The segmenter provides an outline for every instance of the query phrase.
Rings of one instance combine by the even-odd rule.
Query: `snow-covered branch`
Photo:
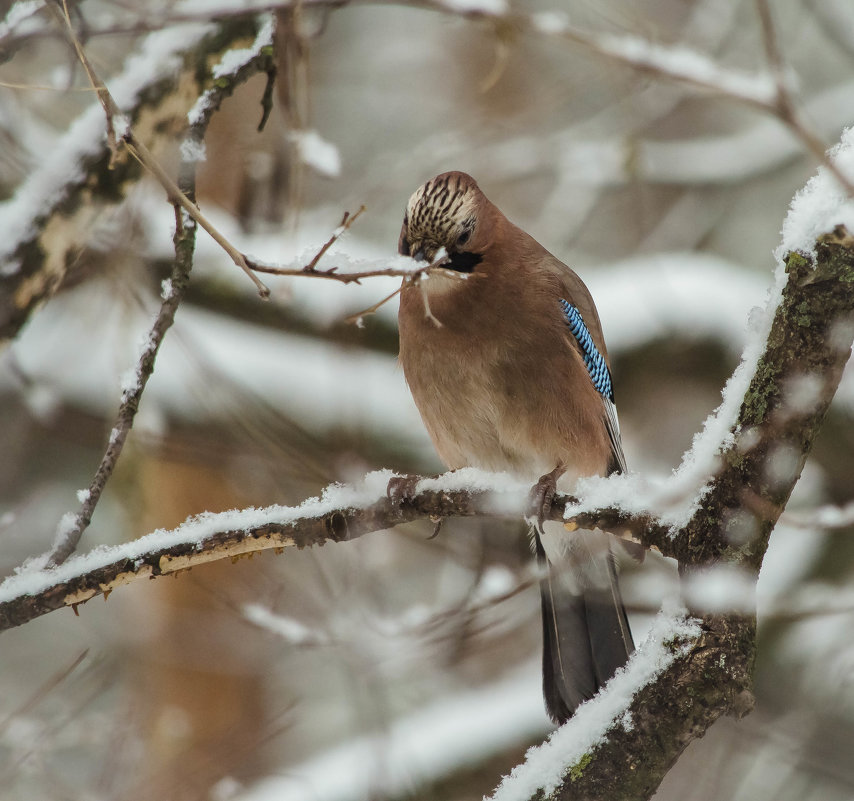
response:
[[[40,302],[49,296],[64,279],[67,267],[85,246],[92,223],[104,209],[117,204],[142,174],[135,159],[114,160],[107,140],[104,111],[100,103],[95,103],[72,124],[68,131],[37,166],[11,198],[0,206],[0,339],[14,336]],[[216,24],[204,22],[174,26],[148,36],[137,51],[127,59],[122,73],[109,79],[110,92],[115,104],[134,131],[134,137],[153,153],[174,143],[171,131],[187,129],[187,114],[194,99],[205,94],[204,80],[212,80],[207,66],[239,44],[256,37],[260,23],[253,19],[233,20]],[[221,76],[215,88],[220,101],[251,74],[243,64],[232,76]],[[252,74],[266,66],[253,61]],[[186,91],[195,84],[196,92]]]
[[[290,546],[307,547],[330,541],[344,541],[417,519],[486,515],[520,520],[526,510],[529,487],[501,474],[489,474],[471,468],[416,481],[416,494],[402,502],[387,497],[388,482],[395,474],[389,471],[370,472],[359,486],[330,485],[319,498],[308,499],[297,507],[272,506],[262,509],[247,509],[193,517],[175,529],[156,531],[139,539],[118,546],[98,548],[87,554],[73,557],[57,567],[43,569],[23,568],[0,585],[0,630],[21,624],[61,607],[75,606],[98,595],[108,595],[114,588],[144,578],[173,574],[207,562]],[[634,516],[614,509],[580,513],[571,520],[586,526],[593,520],[627,538],[656,543],[668,553],[666,527],[657,526],[651,516]],[[577,504],[579,499],[558,497],[552,509],[552,519],[561,520],[567,502]]]
[[[676,554],[684,574],[719,563],[739,567],[758,575],[770,535],[801,473],[848,360],[854,335],[854,237],[841,225],[817,240],[812,255],[791,250],[784,257],[787,280],[765,332],[764,348],[756,359],[748,352],[742,365],[753,368],[749,383],[736,399],[741,403],[734,421],[716,447],[715,468],[688,520],[672,532]],[[513,798],[528,798],[543,790],[549,799],[649,798],[680,752],[723,714],[743,715],[752,707],[752,668],[755,645],[755,617],[750,613],[703,614],[701,637],[653,682],[638,688],[629,707],[631,726],[613,726],[606,737],[582,752],[570,752],[558,783],[548,786],[541,782]],[[791,218],[828,212],[815,201],[823,197],[814,184],[790,217],[790,223],[806,224]],[[721,431],[714,423],[726,419],[727,399],[707,432]],[[740,381],[733,381],[728,391],[740,388]]]

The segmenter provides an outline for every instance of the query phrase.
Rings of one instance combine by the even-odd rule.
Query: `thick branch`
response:
[[[818,240],[816,261],[802,254],[790,253],[787,259],[788,281],[773,320],[766,346],[741,407],[734,430],[734,441],[722,454],[721,469],[711,482],[700,505],[685,529],[674,533],[673,542],[682,570],[701,568],[726,560],[758,571],[767,548],[769,536],[796,483],[837,388],[854,339],[854,238],[842,227]],[[723,714],[745,714],[752,705],[752,673],[755,644],[755,621],[752,616],[708,615],[703,618],[706,635],[656,681],[636,694],[631,703],[632,726],[629,731],[618,727],[570,769],[550,799],[648,799],[686,746]]]
[[[715,478],[676,547],[682,563],[705,565],[718,560],[734,561],[758,573],[771,532],[799,478],[848,361],[854,333],[854,237],[842,227],[818,240],[816,262],[803,254],[789,253],[786,264],[789,278],[776,311],[768,341],[740,409],[733,444],[722,454],[723,468]]]
[[[724,710],[741,717],[753,708],[751,685],[755,620],[738,616],[709,615],[701,618],[702,635],[662,673],[635,693],[625,715],[616,721],[603,740],[580,758],[567,773],[561,785],[548,797],[561,800],[608,801],[651,798],[663,777],[690,742],[704,734]],[[672,642],[673,649],[681,644]]]

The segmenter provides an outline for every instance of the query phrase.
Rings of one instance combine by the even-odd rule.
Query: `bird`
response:
[[[569,532],[560,522],[543,522],[556,490],[570,491],[578,478],[626,471],[608,356],[596,307],[580,276],[507,218],[485,195],[470,174],[456,171],[441,173],[418,188],[407,202],[397,250],[432,268],[403,280],[399,306],[399,361],[411,393],[437,453],[449,471],[471,466],[531,480],[536,515],[531,526],[532,544],[539,564],[543,638],[543,690],[546,712],[557,725],[567,721],[583,701],[592,698],[635,649],[618,582],[611,536],[599,530]]]

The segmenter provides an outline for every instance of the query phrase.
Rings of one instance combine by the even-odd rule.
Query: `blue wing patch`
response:
[[[610,374],[604,358],[597,349],[578,309],[563,298],[559,300],[566,321],[572,334],[580,346],[587,371],[596,390],[604,397],[613,402],[614,398]]]

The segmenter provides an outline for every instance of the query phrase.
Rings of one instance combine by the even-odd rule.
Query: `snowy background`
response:
[[[357,270],[392,264],[405,202],[421,182],[446,169],[468,170],[503,211],[582,275],[596,299],[609,345],[628,466],[651,481],[669,475],[714,407],[747,339],[751,314],[774,284],[775,252],[791,199],[817,170],[787,127],[751,106],[640,72],[557,37],[566,19],[584,31],[682,48],[676,66],[714,63],[757,93],[768,85],[759,25],[753,0],[623,0],[510,3],[512,11],[539,12],[537,34],[423,8],[378,4],[301,11],[271,121],[257,134],[263,78],[252,80],[213,117],[200,166],[199,199],[206,214],[243,252],[272,263],[303,265],[331,235],[345,210],[368,209],[319,264]],[[539,599],[521,526],[453,520],[434,541],[427,523],[324,548],[195,569],[188,575],[135,586],[4,633],[0,647],[0,796],[10,799],[307,799],[481,799],[550,729],[539,691]],[[343,321],[396,289],[397,279],[369,279],[360,286],[267,277],[274,296],[268,304],[214,243],[201,232],[189,295],[165,341],[125,454],[82,544],[121,543],[205,510],[302,501],[333,481],[351,481],[378,467],[421,473],[440,470],[396,363],[395,305],[390,302],[360,328]],[[854,794],[854,515],[833,511],[854,501],[854,383],[849,370],[784,520],[775,531],[759,584],[758,710],[742,723],[724,719],[685,753],[656,796],[663,799],[848,799]],[[50,546],[59,520],[90,482],[113,423],[123,378],[154,315],[172,252],[173,212],[157,186],[145,182],[120,206],[98,215],[63,288],[0,355],[0,559],[3,575]],[[0,245],[6,253],[33,208],[74,166],[62,154],[84,151],[104,130],[84,74],[39,2],[19,3],[0,25]],[[795,0],[773,6],[778,35],[804,117],[830,146],[854,120],[854,8],[845,0]],[[165,67],[139,29],[171,30],[170,13],[204,19],[213,3],[146,4],[146,17],[122,2],[74,2],[91,60],[113,90]],[[652,556],[624,581],[638,643],[675,585],[673,565]],[[714,608],[745,604],[744,581],[725,575],[693,590]],[[453,1],[446,8],[502,11],[504,4]],[[131,52],[149,53],[123,75],[123,62]]]

